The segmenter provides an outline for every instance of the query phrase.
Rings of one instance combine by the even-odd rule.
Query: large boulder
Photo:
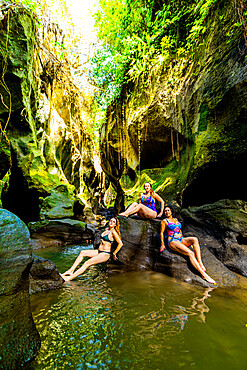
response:
[[[77,220],[71,219],[65,218],[67,219],[44,220],[39,222],[30,222],[28,226],[30,230],[32,242],[32,245],[34,249],[47,247],[52,246],[62,246],[66,244],[75,244],[79,242],[87,241],[93,239],[94,232],[92,228],[88,228],[84,222]]]
[[[0,251],[1,255],[0,264],[0,278],[1,282],[0,293],[0,307],[1,311],[0,332],[0,367],[7,369],[14,369],[18,368],[36,355],[40,347],[40,337],[33,320],[30,307],[29,292],[29,274],[31,265],[33,260],[29,235],[29,232],[26,226],[18,217],[6,210],[0,208]]]
[[[197,207],[191,207],[183,210],[182,214],[187,226],[199,235],[202,242],[227,268],[244,276],[247,277],[247,202],[245,201],[224,199],[214,203]]]
[[[119,216],[120,224],[121,238],[123,242],[123,246],[118,255],[119,261],[125,265],[127,270],[132,269],[149,269],[162,272],[168,275],[189,283],[194,283],[205,286],[209,285],[197,272],[190,264],[186,257],[171,251],[166,250],[161,253],[159,252],[160,246],[160,220],[142,220],[129,217],[127,218]],[[209,250],[210,245],[206,246],[201,242],[201,249],[203,261],[207,269],[207,273],[215,279],[219,286],[235,286],[239,284],[240,280],[238,276],[223,265]],[[116,264],[113,270],[124,270],[123,266]],[[194,230],[187,229],[183,236],[189,236]]]

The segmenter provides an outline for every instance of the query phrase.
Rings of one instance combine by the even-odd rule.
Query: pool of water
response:
[[[186,369],[246,369],[247,357],[247,290],[203,288],[183,283],[160,273],[145,271],[111,274],[106,274],[104,264],[92,267],[82,276],[71,282],[64,284],[62,289],[33,294],[31,298],[31,304],[34,320],[41,336],[42,342],[41,348],[36,359],[26,365],[25,369]],[[60,249],[52,248],[36,251],[35,254],[50,259],[55,262],[60,272],[68,269],[81,249],[87,247],[77,246]]]

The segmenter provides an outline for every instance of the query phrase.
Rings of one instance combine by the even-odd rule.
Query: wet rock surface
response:
[[[64,281],[59,274],[55,264],[50,260],[35,256],[30,272],[30,288],[29,290],[31,294],[41,291],[57,289],[62,287]]]
[[[62,246],[66,244],[73,244],[93,239],[94,232],[93,228],[87,227],[86,223],[81,221],[67,218],[65,219],[45,220],[38,222],[30,222],[28,225],[30,230],[33,250],[34,249],[42,248],[52,246]]]
[[[0,262],[0,279],[1,283],[0,292],[0,367],[8,369],[16,369],[35,356],[40,348],[40,339],[39,334],[34,324],[30,308],[29,291],[29,272],[33,260],[29,235],[29,232],[26,226],[17,216],[6,210],[0,208],[0,251],[1,255]]]

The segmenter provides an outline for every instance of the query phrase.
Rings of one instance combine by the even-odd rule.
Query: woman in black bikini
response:
[[[174,213],[171,207],[167,206],[164,210],[164,213],[166,217],[161,223],[161,228],[160,233],[161,243],[160,252],[166,249],[164,241],[164,232],[168,233],[168,248],[189,257],[191,263],[195,268],[201,275],[203,279],[212,284],[216,285],[217,283],[207,274],[201,258],[200,246],[197,237],[183,237],[181,229],[182,227],[181,223],[174,217]],[[193,251],[188,247],[193,246]]]
[[[80,275],[89,267],[93,265],[105,262],[110,259],[111,250],[111,246],[114,240],[118,243],[117,247],[113,253],[113,259],[117,260],[116,255],[121,248],[123,244],[120,237],[119,220],[113,217],[109,222],[109,226],[101,235],[101,241],[98,250],[82,250],[77,258],[71,268],[64,273],[60,274],[65,281],[69,281]],[[84,257],[91,257],[75,272],[74,272],[76,268],[82,261]]]

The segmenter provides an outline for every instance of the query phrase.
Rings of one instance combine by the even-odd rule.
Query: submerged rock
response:
[[[63,287],[62,286],[64,281],[60,275],[55,264],[50,260],[35,256],[30,272],[30,294],[45,290],[51,290]]]
[[[171,251],[166,250],[161,253],[159,252],[160,246],[160,220],[140,220],[129,217],[127,218],[119,216],[121,236],[124,245],[118,254],[119,261],[123,263],[125,266],[114,264],[114,270],[147,269],[158,271],[179,279],[189,283],[194,283],[205,286],[209,285],[190,264],[186,257]],[[217,281],[218,286],[234,286],[239,284],[239,277],[227,268],[209,251],[210,245],[204,246],[201,241],[201,248],[202,258],[208,274]],[[192,235],[187,229],[183,236]]]
[[[29,292],[29,272],[33,260],[29,235],[29,232],[26,226],[18,217],[6,210],[0,208],[0,251],[1,255],[0,262],[0,279],[1,283],[0,292],[0,308],[1,312],[0,327],[0,367],[7,369],[16,369],[35,356],[40,348],[40,337],[33,320],[30,307]]]

